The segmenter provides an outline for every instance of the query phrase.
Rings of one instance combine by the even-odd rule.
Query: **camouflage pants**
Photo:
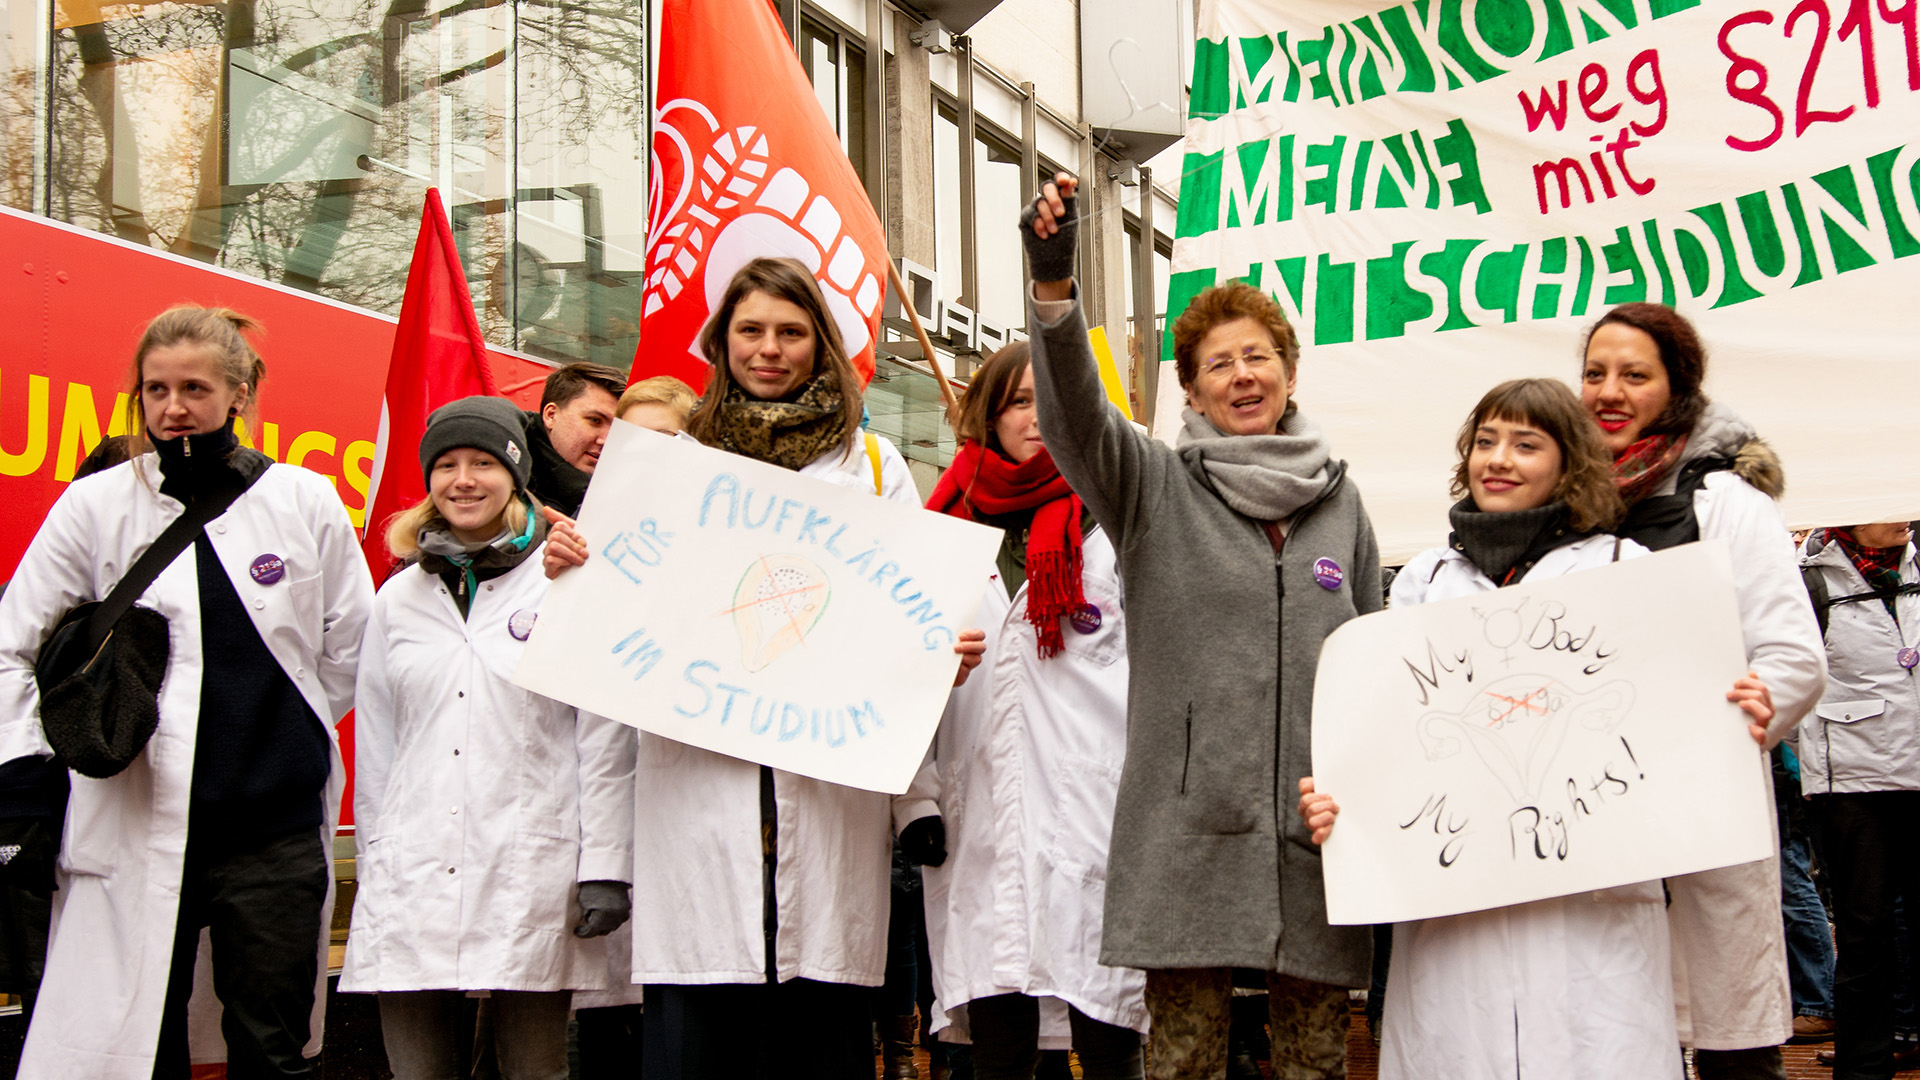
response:
[[[1151,1018],[1149,1080],[1222,1080],[1226,1073],[1232,970],[1223,969],[1163,969],[1147,971],[1146,1002]],[[1346,989],[1269,972],[1268,977],[1273,1073],[1275,1080],[1346,1080],[1345,1048],[1348,1025],[1348,997]]]

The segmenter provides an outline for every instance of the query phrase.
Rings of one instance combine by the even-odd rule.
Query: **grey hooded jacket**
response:
[[[1322,983],[1358,988],[1369,980],[1370,929],[1327,924],[1320,852],[1297,814],[1297,780],[1311,772],[1309,731],[1315,669],[1323,641],[1341,623],[1383,605],[1378,549],[1358,492],[1336,462],[1327,492],[1292,516],[1278,557],[1260,524],[1232,510],[1174,450],[1139,432],[1106,401],[1079,305],[1050,324],[1030,313],[1032,359],[1042,432],[1059,470],[1115,543],[1128,596],[1129,727],[1110,852],[1101,963],[1139,968],[1238,967],[1279,972]],[[1315,577],[1315,563],[1323,558],[1339,565],[1344,580],[1325,587]]]
[[[1920,789],[1920,668],[1903,668],[1897,659],[1903,649],[1920,647],[1920,594],[1897,597],[1898,623],[1878,599],[1831,606],[1826,637],[1828,680],[1821,700],[1799,726],[1796,750],[1800,759],[1802,792],[1808,795]],[[1869,591],[1870,587],[1837,543],[1810,543],[1803,551],[1801,566],[1820,575],[1832,600]],[[1902,583],[1920,580],[1914,547],[1910,542],[1902,559]]]

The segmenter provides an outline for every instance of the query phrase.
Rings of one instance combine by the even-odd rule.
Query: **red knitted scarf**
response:
[[[1081,584],[1083,503],[1069,488],[1045,448],[1024,463],[1015,463],[971,440],[962,445],[926,503],[928,509],[968,520],[1033,511],[1025,562],[1028,588],[1027,619],[1036,629],[1039,655],[1044,659],[1058,653],[1064,644],[1061,620],[1085,602]]]
[[[1613,477],[1622,499],[1630,506],[1652,491],[1678,462],[1687,442],[1687,435],[1652,435],[1637,440],[1616,456],[1612,469]]]

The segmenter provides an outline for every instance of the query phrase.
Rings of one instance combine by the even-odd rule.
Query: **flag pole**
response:
[[[923,350],[923,355],[930,367],[941,393],[949,426],[954,424],[958,417],[958,404],[952,388],[940,365],[929,337],[907,291],[902,284],[897,267],[892,259],[888,258],[889,283],[907,314],[913,330]]]

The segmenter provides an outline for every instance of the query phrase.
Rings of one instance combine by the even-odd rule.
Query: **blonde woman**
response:
[[[606,986],[605,947],[585,939],[608,934],[628,917],[633,734],[623,726],[514,687],[509,678],[548,588],[537,555],[546,526],[526,488],[530,464],[518,410],[503,398],[467,398],[434,411],[419,450],[430,496],[389,525],[388,547],[410,562],[381,588],[367,632],[356,722],[356,839],[361,883],[340,989],[379,994],[384,1042],[396,1080],[432,1080],[452,1074],[460,1055],[458,1008],[466,991],[490,990],[495,1048],[504,1080],[556,1080],[566,1075],[566,1029],[572,991]]]
[[[692,387],[672,376],[656,376],[631,384],[619,398],[615,417],[657,432],[671,435],[685,430],[696,401]]]

